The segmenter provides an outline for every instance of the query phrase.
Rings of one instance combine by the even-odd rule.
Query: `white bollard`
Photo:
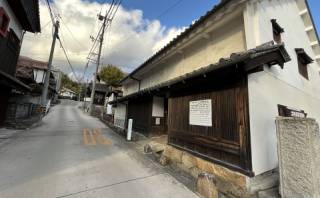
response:
[[[131,141],[132,133],[132,129],[133,119],[129,119],[128,124],[127,140],[127,141]]]

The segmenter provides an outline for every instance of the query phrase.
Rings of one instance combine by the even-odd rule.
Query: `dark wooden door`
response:
[[[128,119],[133,119],[133,130],[137,132],[141,133],[147,136],[148,136],[151,129],[152,109],[152,97],[150,96],[146,96],[134,99],[133,99],[128,102]]]

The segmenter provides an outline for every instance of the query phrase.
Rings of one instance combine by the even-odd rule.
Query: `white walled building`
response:
[[[60,97],[72,99],[76,97],[77,97],[77,93],[73,91],[70,89],[64,87],[62,88],[61,89],[59,95]]]
[[[214,163],[220,164],[250,176],[256,176],[274,169],[278,167],[276,129],[275,120],[281,110],[279,105],[287,106],[299,111],[303,110],[307,115],[320,121],[320,50],[318,36],[306,0],[224,0],[196,22],[180,35],[130,74],[122,81],[124,97],[114,102],[120,110],[116,112],[118,120],[134,119],[134,130],[146,134],[161,130],[169,135],[169,144],[178,148],[189,152]],[[197,115],[190,110],[194,104],[207,107],[207,115]],[[189,121],[198,118],[199,125],[196,126]],[[159,112],[159,106],[162,107],[161,115],[155,114],[155,111]],[[159,104],[159,96],[164,101]],[[204,121],[209,124],[205,126]]]
[[[244,16],[246,33],[246,41],[248,49],[269,41],[273,38],[273,34],[271,30],[270,23],[270,19],[277,19],[277,23],[285,30],[281,35],[282,40],[292,60],[285,64],[284,70],[277,67],[265,68],[263,72],[248,75],[249,100],[251,131],[251,146],[253,162],[253,169],[256,174],[262,173],[278,166],[277,153],[277,145],[274,120],[278,113],[277,105],[280,104],[303,110],[308,113],[308,117],[316,118],[320,123],[320,58],[319,41],[317,36],[316,29],[312,22],[312,18],[305,0],[283,0],[279,1],[265,1],[248,3],[244,12]],[[307,66],[309,80],[302,76],[299,71],[297,55],[295,49],[297,48],[303,48],[310,57],[315,61]]]

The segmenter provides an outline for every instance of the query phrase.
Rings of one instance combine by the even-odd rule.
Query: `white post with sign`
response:
[[[129,119],[128,124],[127,140],[127,141],[131,141],[132,135],[132,129],[133,119]]]

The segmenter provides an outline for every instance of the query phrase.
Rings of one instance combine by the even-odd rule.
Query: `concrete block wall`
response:
[[[287,118],[279,117],[276,121],[277,128],[278,146],[279,167],[280,175],[280,191],[283,198],[320,198],[320,192],[320,138],[319,125],[314,119],[306,118]]]

